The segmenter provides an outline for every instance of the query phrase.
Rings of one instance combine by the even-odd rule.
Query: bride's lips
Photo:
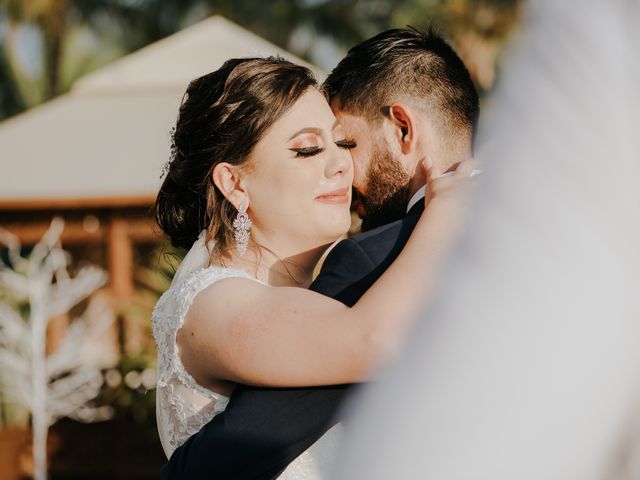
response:
[[[342,204],[350,202],[350,197],[349,193],[350,189],[346,187],[329,192],[323,193],[317,196],[316,200],[323,203],[336,204]]]

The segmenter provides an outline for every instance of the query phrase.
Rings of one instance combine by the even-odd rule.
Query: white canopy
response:
[[[180,99],[190,80],[218,68],[226,59],[235,57],[279,55],[312,68],[320,79],[322,72],[291,54],[219,16],[215,16],[146,47],[80,79],[69,93],[0,124],[0,203],[32,200],[91,199],[154,196],[159,188],[161,169],[169,154],[169,129],[175,122]]]

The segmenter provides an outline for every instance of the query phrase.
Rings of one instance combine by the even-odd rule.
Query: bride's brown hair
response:
[[[172,145],[172,158],[155,203],[156,221],[174,246],[189,249],[204,228],[207,232],[207,240],[214,240],[214,257],[225,256],[233,244],[233,221],[237,213],[236,209],[221,193],[212,181],[212,171],[218,163],[225,162],[235,165],[244,165],[255,146],[273,123],[287,111],[309,87],[315,87],[317,83],[310,69],[279,58],[229,59],[220,69],[196,79],[189,84],[181,102]]]

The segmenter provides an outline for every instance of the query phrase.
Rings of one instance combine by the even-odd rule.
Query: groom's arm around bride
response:
[[[220,478],[248,479],[276,477],[287,465],[309,447],[338,421],[336,415],[345,396],[356,385],[344,385],[308,388],[267,388],[238,385],[233,392],[227,409],[214,417],[212,421],[173,453],[169,463],[163,470],[163,478],[210,478],[214,475]],[[320,273],[310,288],[350,306],[356,302],[396,257],[404,245],[424,208],[423,202],[418,202],[405,218],[340,243],[329,254]]]

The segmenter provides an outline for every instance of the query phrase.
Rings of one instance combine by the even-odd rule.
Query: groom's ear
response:
[[[212,179],[214,184],[231,204],[237,209],[248,204],[248,196],[240,181],[239,169],[235,166],[225,162],[220,162],[214,168],[212,174]]]
[[[416,118],[411,108],[407,105],[402,103],[397,102],[390,105],[386,110],[386,119],[391,131],[392,138],[397,144],[401,152],[405,155],[411,153],[415,150],[417,142],[416,135]]]

